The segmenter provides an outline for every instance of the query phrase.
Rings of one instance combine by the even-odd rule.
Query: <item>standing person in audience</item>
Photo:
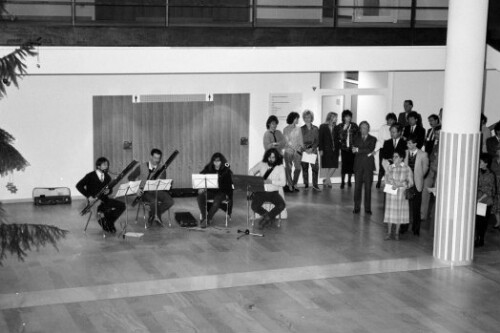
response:
[[[495,135],[486,140],[486,145],[487,153],[491,156],[489,157],[494,158],[496,154],[497,149],[500,144],[500,121],[498,122],[497,122],[494,128]]]
[[[425,151],[429,156],[432,152],[432,151],[436,138],[435,128],[440,125],[439,117],[437,115],[433,114],[428,117],[428,119],[430,127],[427,131],[425,138],[425,142],[424,147],[425,147]]]
[[[413,111],[408,114],[408,125],[404,127],[403,136],[407,141],[410,135],[414,137],[416,141],[418,150],[423,147],[425,140],[425,129],[418,123],[419,115],[417,112]]]
[[[482,203],[487,205],[486,213],[485,216],[476,215],[475,238],[475,247],[479,247],[484,246],[484,239],[487,227],[487,223],[494,204],[495,188],[496,187],[495,176],[490,170],[491,160],[492,162],[491,156],[486,153],[482,153],[480,156],[480,160],[478,177],[477,196],[477,203]]]
[[[283,164],[282,157],[274,147],[265,152],[263,160],[249,170],[249,175],[264,177],[265,188],[265,192],[254,192],[251,206],[252,210],[262,216],[261,220],[257,224],[257,229],[262,229],[269,224],[286,208],[286,204],[279,192],[280,188],[286,185],[286,180],[285,171]],[[266,203],[270,203],[274,206],[269,212],[262,206]]]
[[[486,142],[492,135],[491,136],[491,131],[488,127],[487,124],[488,118],[483,114],[481,114],[481,136],[482,148],[482,152],[487,152],[487,149]]]
[[[325,187],[332,188],[331,178],[338,167],[339,153],[339,149],[338,145],[339,141],[339,136],[336,128],[336,124],[338,116],[336,112],[329,112],[324,123],[320,125],[319,132],[319,151],[321,158],[321,167],[326,169],[325,178],[323,182]]]
[[[205,189],[199,189],[197,198],[198,206],[200,210],[202,218],[200,222],[200,227],[205,228],[212,223],[212,220],[215,214],[220,207],[223,201],[227,200],[227,208],[229,217],[232,213],[233,197],[233,193],[232,172],[225,156],[219,152],[215,152],[212,156],[209,162],[199,174],[218,174],[218,189],[207,189],[207,193],[205,193]],[[208,212],[208,217],[207,214],[207,199],[213,201]]]
[[[263,140],[264,150],[267,150],[271,148],[276,148],[282,155],[285,145],[285,139],[281,131],[277,130],[277,126],[279,123],[278,118],[274,115],[270,115],[266,122],[267,131],[265,132]]]
[[[316,155],[316,159],[314,164],[312,164],[301,162],[302,173],[303,175],[303,180],[305,188],[308,189],[309,185],[309,165],[311,165],[312,172],[312,176],[313,190],[317,191],[321,191],[318,185],[319,171],[318,157],[319,133],[319,128],[311,123],[314,121],[314,114],[309,110],[305,110],[302,115],[303,119],[305,123],[301,128],[303,141],[304,153]]]
[[[391,138],[385,141],[381,150],[382,155],[383,159],[382,164],[385,170],[387,169],[387,166],[393,162],[392,159],[394,151],[399,151],[399,155],[404,157],[406,152],[407,147],[406,140],[402,136],[402,126],[398,123],[394,123],[390,128]]]
[[[494,173],[496,180],[496,196],[494,204],[492,209],[492,213],[495,214],[496,218],[496,223],[494,227],[496,230],[500,229],[500,144],[497,148],[495,157],[492,160],[491,166],[490,170]]]
[[[341,165],[341,184],[340,188],[344,190],[345,184],[345,177],[347,174],[347,183],[350,188],[352,186],[351,179],[353,173],[354,155],[352,151],[352,143],[355,137],[358,135],[359,129],[356,123],[352,122],[352,112],[349,110],[344,110],[342,113],[342,122],[337,126],[337,130],[339,134],[340,142],[342,164]]]
[[[436,182],[438,162],[439,152],[439,136],[441,128],[441,125],[439,125],[434,127],[434,135],[435,139],[433,145],[432,152],[428,155],[429,161],[429,169],[424,179],[424,188],[422,192],[421,218],[423,220],[429,219],[430,196],[429,189],[435,187]]]
[[[370,126],[368,122],[362,121],[359,126],[360,134],[353,140],[353,152],[355,156],[354,164],[355,180],[354,205],[354,209],[353,213],[356,214],[360,212],[362,191],[364,184],[364,206],[366,214],[371,215],[371,189],[375,167],[376,169],[374,156],[377,139],[373,136],[369,134]]]
[[[392,190],[397,190],[396,194],[387,194],[385,203],[384,222],[388,224],[386,240],[391,240],[393,226],[395,226],[394,237],[395,240],[399,240],[400,225],[408,225],[409,221],[409,206],[405,196],[405,190],[413,186],[413,177],[411,169],[403,162],[404,154],[400,154],[402,152],[395,150],[392,157],[393,163],[386,168],[386,173],[385,184],[391,186]]]
[[[283,132],[285,139],[285,145],[284,154],[287,185],[284,189],[285,192],[298,192],[297,184],[301,170],[301,156],[303,149],[303,140],[301,128],[297,126],[300,116],[297,112],[291,112],[287,117],[287,125],[284,129]],[[292,176],[292,164],[294,168],[293,179]]]
[[[405,163],[412,170],[413,178],[413,186],[415,194],[414,198],[409,200],[410,212],[410,219],[412,223],[412,228],[413,234],[419,236],[420,234],[421,213],[422,193],[425,174],[426,176],[429,166],[428,154],[417,148],[417,137],[411,134],[409,135],[407,142],[408,151],[406,152]],[[405,232],[407,228],[402,228],[401,232]]]
[[[377,143],[376,145],[375,152],[378,152],[379,166],[378,176],[378,180],[375,188],[381,188],[381,181],[385,174],[385,171],[382,165],[383,157],[382,150],[383,144],[384,146],[385,141],[391,139],[391,134],[390,130],[391,126],[397,122],[397,116],[393,113],[388,113],[386,116],[386,124],[382,125],[379,130],[378,135]]]
[[[412,110],[413,106],[413,101],[411,100],[405,100],[403,105],[404,109],[404,112],[401,112],[398,116],[398,123],[402,126],[404,127],[408,125],[408,119],[409,114]]]

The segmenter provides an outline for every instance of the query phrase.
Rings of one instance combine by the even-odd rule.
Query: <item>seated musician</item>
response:
[[[232,177],[232,173],[226,159],[223,154],[218,152],[213,154],[210,161],[200,173],[203,174],[218,174],[218,181],[219,189],[208,189],[206,195],[204,189],[198,190],[198,195],[197,200],[200,211],[202,215],[202,219],[199,224],[203,228],[211,224],[213,217],[221,205],[224,200],[228,200],[228,214],[230,217],[232,210],[232,200],[233,196]],[[206,217],[206,199],[214,200]]]
[[[96,199],[95,197],[101,190],[104,187],[111,181],[111,177],[108,175],[109,161],[104,157],[99,157],[96,162],[96,170],[89,173],[76,184],[77,190],[89,200],[92,201]],[[104,192],[104,194],[101,198],[101,203],[98,207],[97,212],[104,217],[98,218],[98,223],[100,224],[104,231],[115,233],[116,229],[114,223],[125,210],[127,208],[123,202],[107,197],[111,194],[112,190],[111,188]]]
[[[276,148],[271,148],[265,152],[263,160],[249,170],[249,174],[255,176],[259,175],[264,178],[265,188],[265,192],[254,192],[251,206],[252,210],[262,216],[262,217],[257,226],[258,229],[262,229],[269,224],[285,209],[286,205],[284,200],[279,192],[280,187],[284,187],[286,184],[286,178],[285,169],[283,165],[283,158]],[[262,206],[266,203],[272,203],[274,206],[269,212]]]
[[[155,173],[156,169],[160,167],[160,162],[162,158],[162,154],[161,150],[155,148],[151,150],[149,161],[141,164],[134,170],[131,173],[128,177],[129,181],[141,180],[141,186],[138,193],[147,210],[149,215],[148,220],[150,224],[154,221],[155,216],[157,215],[161,223],[161,215],[173,206],[174,202],[171,196],[165,191],[158,191],[157,195],[154,191],[148,191],[144,192],[143,188],[146,181],[151,179]],[[166,179],[166,169],[165,171],[156,179]],[[154,205],[157,198],[158,202]]]

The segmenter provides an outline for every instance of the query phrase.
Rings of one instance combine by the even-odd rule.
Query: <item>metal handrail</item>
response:
[[[346,9],[358,10],[359,9],[380,9],[407,10],[411,12],[410,19],[410,28],[414,29],[416,26],[416,12],[422,10],[449,10],[448,6],[417,6],[417,0],[411,0],[411,6],[382,6],[340,5],[338,0],[332,0],[332,4],[316,5],[271,5],[265,4],[259,5],[257,0],[253,0],[247,5],[234,4],[230,5],[224,4],[206,4],[202,2],[191,4],[172,4],[169,0],[165,0],[161,3],[142,3],[137,0],[130,1],[125,0],[118,3],[111,1],[106,1],[96,4],[95,2],[74,0],[62,1],[52,1],[48,0],[44,1],[24,0],[4,0],[3,4],[20,5],[38,5],[69,6],[71,9],[71,22],[73,26],[77,24],[77,7],[99,7],[103,6],[112,7],[133,7],[152,8],[165,7],[165,27],[169,27],[169,23],[170,9],[179,8],[227,9],[249,9],[251,14],[250,17],[252,27],[256,27],[256,16],[258,8],[269,9],[321,9],[332,10],[333,14],[333,28],[337,28],[338,24],[339,10]]]

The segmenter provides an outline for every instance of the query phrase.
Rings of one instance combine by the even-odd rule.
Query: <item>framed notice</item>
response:
[[[294,111],[300,114],[302,107],[302,93],[274,93],[270,94],[269,103],[270,101],[269,109],[269,113],[276,116],[280,119],[286,118],[290,112]]]

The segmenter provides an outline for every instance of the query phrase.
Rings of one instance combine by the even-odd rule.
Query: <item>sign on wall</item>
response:
[[[285,119],[290,112],[294,111],[300,114],[302,109],[302,93],[275,93],[270,95],[270,100],[269,112],[271,115],[275,115],[280,119]]]

